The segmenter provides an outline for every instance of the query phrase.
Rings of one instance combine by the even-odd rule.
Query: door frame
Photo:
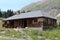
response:
[[[27,26],[27,20],[25,19],[23,19],[22,22],[23,27],[22,28],[28,27]]]

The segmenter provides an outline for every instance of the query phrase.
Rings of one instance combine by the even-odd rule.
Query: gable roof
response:
[[[20,19],[29,18],[40,17],[46,17],[54,19],[57,19],[53,17],[48,13],[40,11],[34,11],[32,12],[22,13],[18,15],[15,15],[11,17],[4,19],[5,20],[9,20]]]

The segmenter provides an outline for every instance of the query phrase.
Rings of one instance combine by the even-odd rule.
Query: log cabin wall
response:
[[[32,19],[28,19],[27,22],[27,26],[30,27],[43,27],[43,20],[45,19],[41,18],[34,18]]]
[[[2,24],[3,27],[10,28],[11,27],[10,22],[11,21],[3,21],[3,26]]]
[[[56,25],[56,20],[54,19],[49,18],[45,18],[43,24],[44,25],[43,29],[45,29],[54,28]]]
[[[56,20],[54,19],[43,17],[42,18],[38,18],[28,19],[27,22],[27,27],[43,27],[43,29],[45,29],[54,28],[56,25]],[[38,20],[36,21],[34,23],[34,20]]]
[[[43,29],[48,29],[53,27],[56,26],[56,20],[55,19],[47,18],[41,17],[43,18],[29,18],[25,20],[27,21],[27,25],[26,23],[27,26],[25,27],[35,27],[40,28],[38,27],[43,27]],[[20,28],[23,28],[24,26],[24,21],[25,19],[20,19],[18,20],[14,20],[8,21],[3,21],[3,27],[10,28],[18,28],[16,27]],[[12,26],[12,22],[10,21],[13,21],[13,25]]]
[[[14,20],[14,28],[18,28],[17,27],[19,28],[23,26],[22,24],[22,20]]]
[[[1,26],[6,27],[6,21],[3,20],[2,23],[3,25]]]

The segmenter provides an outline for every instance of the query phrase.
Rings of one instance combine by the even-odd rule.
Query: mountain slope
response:
[[[42,0],[44,1],[40,1],[33,3],[32,3],[21,9],[22,10],[28,11],[28,10],[32,11],[39,10],[44,10],[48,9],[52,7],[60,7],[60,0],[44,0],[46,1]]]
[[[20,10],[20,11],[24,11],[22,10],[27,11],[32,11],[39,10],[44,11],[48,13],[51,13],[49,14],[55,17],[58,13],[59,15],[60,11],[60,0],[43,0],[41,1],[35,2],[28,5]]]
[[[44,0],[40,1],[37,2],[33,3],[32,3],[21,9],[20,11],[24,11],[23,10],[27,12],[28,11],[29,12],[30,11],[34,11],[39,10],[44,11],[48,13],[50,13],[50,15],[53,15],[51,16],[56,17],[59,13],[60,15],[60,0]],[[57,18],[58,22],[60,22],[60,16]]]

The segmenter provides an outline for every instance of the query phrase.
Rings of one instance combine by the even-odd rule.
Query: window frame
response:
[[[33,24],[34,24],[38,23],[38,19],[36,18],[34,19],[33,20]]]

